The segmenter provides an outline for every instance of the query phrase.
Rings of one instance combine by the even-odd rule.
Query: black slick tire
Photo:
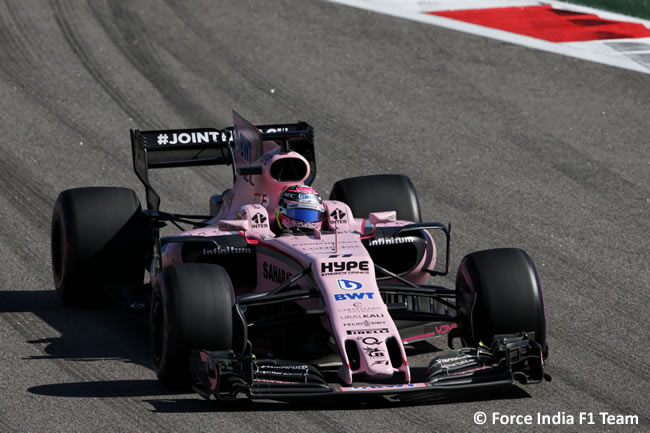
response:
[[[89,187],[63,191],[56,200],[53,212],[51,227],[51,250],[53,277],[55,288],[65,304],[82,304],[95,301],[102,290],[142,285],[144,270],[142,265],[146,251],[146,227],[139,200],[131,189],[112,187]]]
[[[186,388],[191,382],[189,363],[189,354],[191,350],[231,350],[233,345],[233,317],[234,295],[231,281],[225,269],[218,265],[190,263],[170,266],[163,270],[158,283],[154,285],[152,296],[150,319],[150,336],[154,371],[162,383],[172,389]]]
[[[542,290],[534,263],[527,253],[520,249],[505,248],[474,252],[464,257],[459,267],[456,280],[458,316],[465,345],[475,347],[481,342],[490,346],[495,335],[525,332],[530,333],[534,332],[534,339],[546,350],[546,322]]]

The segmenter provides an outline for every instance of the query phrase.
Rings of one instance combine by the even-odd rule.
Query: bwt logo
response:
[[[351,291],[361,289],[363,286],[363,284],[354,280],[338,279],[337,282],[340,289],[345,290],[349,290]]]
[[[366,292],[354,292],[356,293],[335,294],[333,298],[337,301],[363,299],[367,298],[368,299],[373,299],[374,295],[374,293]]]

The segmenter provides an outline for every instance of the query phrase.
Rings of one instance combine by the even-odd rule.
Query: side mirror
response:
[[[223,220],[218,222],[217,226],[219,230],[224,231],[246,231],[250,230],[249,224],[248,220],[242,220]]]
[[[379,223],[393,222],[397,220],[396,211],[388,211],[384,212],[376,212],[370,213],[368,218],[370,223],[374,226]]]
[[[361,239],[366,239],[374,237],[376,230],[376,225],[379,223],[383,223],[392,222],[396,221],[396,211],[387,211],[385,212],[374,212],[369,214],[368,219],[372,226],[372,230],[370,234],[364,235],[361,236]]]

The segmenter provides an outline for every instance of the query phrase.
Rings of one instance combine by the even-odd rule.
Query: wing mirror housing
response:
[[[369,214],[368,219],[372,226],[372,232],[366,235],[362,233],[361,239],[366,239],[374,237],[376,230],[376,225],[380,223],[394,222],[397,218],[396,215],[396,211],[388,211],[384,212],[374,212]]]
[[[388,211],[384,212],[376,212],[370,213],[368,218],[370,222],[373,226],[377,225],[379,223],[384,223],[393,222],[397,220],[396,211]]]
[[[218,229],[222,231],[241,231],[245,232],[251,229],[250,228],[248,220],[242,220],[223,220],[218,222]]]

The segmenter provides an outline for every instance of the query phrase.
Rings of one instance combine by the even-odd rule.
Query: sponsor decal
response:
[[[459,326],[455,323],[451,324],[445,324],[438,326],[435,327],[437,335],[443,335],[448,333],[453,329],[457,328]]]
[[[344,314],[355,314],[366,313],[374,311],[381,311],[384,309],[379,306],[366,306],[364,307],[362,302],[353,302],[353,307],[349,308],[342,308],[335,310],[339,313]]]
[[[362,341],[363,344],[370,345],[377,345],[381,344],[381,341],[374,337],[369,337],[361,338],[363,337],[358,337],[358,339]]]
[[[269,128],[265,130],[259,129],[264,133],[268,133],[285,132],[289,131],[289,128]],[[233,137],[229,134],[223,133],[222,136],[222,140],[231,142],[233,141]],[[277,152],[271,152],[270,156],[267,156],[268,159],[271,159],[275,154],[279,153],[279,151]],[[264,155],[269,155],[268,153]]]
[[[383,325],[387,322],[383,321],[369,321],[367,320],[362,322],[344,323],[343,327],[360,326],[367,326],[365,327],[376,325]]]
[[[412,383],[410,384],[403,384],[387,385],[369,386],[347,387],[339,387],[340,391],[381,391],[387,390],[386,391],[401,389],[414,388],[421,388],[429,386],[425,383]]]
[[[201,250],[201,254],[205,256],[221,255],[234,254],[247,254],[252,253],[252,249],[245,247],[240,247],[224,246],[226,247],[204,248]]]
[[[319,198],[320,197],[315,194],[303,193],[299,193],[287,191],[284,194],[285,197],[296,200],[296,199],[309,200],[320,202]]]
[[[461,356],[453,357],[437,359],[435,362],[442,364],[453,363],[469,359],[473,359],[476,357],[473,355],[463,355]]]
[[[265,207],[268,207],[270,204],[270,197],[268,193],[263,192],[260,197],[260,204]]]
[[[347,258],[352,256],[352,254],[347,254],[339,255],[336,254],[328,256],[328,258],[336,258],[338,257]]]
[[[285,132],[289,131],[289,128],[285,127],[279,127],[275,128],[269,128],[265,130],[264,129],[264,133],[276,133]]]
[[[292,244],[299,244],[300,247],[318,246],[322,246],[324,244],[329,245],[329,249],[334,247],[334,242],[325,242],[327,243],[321,241],[317,242],[307,242],[302,239],[288,239],[293,240]],[[357,248],[357,240],[339,240],[338,245],[351,245]]]
[[[160,146],[184,144],[217,143],[219,134],[217,131],[208,131],[204,132],[178,133],[169,134],[165,133],[158,134],[157,139],[157,144]]]
[[[373,299],[374,295],[374,293],[368,292],[363,292],[359,293],[358,292],[354,293],[336,294],[335,293],[334,298],[337,302],[338,301],[361,299],[367,298],[368,299]]]
[[[293,275],[293,274],[284,270],[270,263],[264,262],[263,265],[263,278],[272,281],[276,283],[281,283],[285,281],[290,279]]]
[[[305,238],[304,240],[303,237],[296,237],[296,239],[288,238],[287,237],[287,241],[292,245],[297,247],[304,251],[315,251],[326,250],[329,252],[336,248],[335,242],[305,242]],[[339,250],[344,249],[354,249],[358,248],[358,241],[353,240],[349,241],[343,240],[339,240],[338,245]]]
[[[379,313],[375,314],[357,314],[340,316],[341,320],[367,319],[378,318],[383,318],[385,314]]]
[[[271,371],[294,370],[298,370],[305,371],[309,370],[309,366],[303,364],[301,365],[263,365],[256,367],[261,371]]]
[[[369,273],[369,261],[365,260],[363,261],[350,261],[346,262],[342,261],[327,262],[321,263],[321,275],[326,276],[341,274],[365,274]]]
[[[301,249],[307,251],[324,251],[326,252],[335,249],[335,247],[334,243],[328,243],[330,242],[326,243],[321,244],[323,245],[317,246],[300,246]],[[352,246],[344,245],[343,246],[341,242],[339,242],[339,249],[351,249],[356,248],[356,246]]]
[[[369,242],[369,246],[393,245],[397,244],[412,243],[415,241],[416,237],[412,236],[408,236],[404,237],[398,237],[382,238],[374,239]]]
[[[377,328],[373,329],[351,330],[347,330],[347,335],[356,335],[375,334],[380,334],[389,333],[389,332],[388,328]]]
[[[235,131],[236,136],[235,141],[237,144],[237,153],[244,159],[249,162],[253,161],[251,160],[252,149],[252,144],[250,140],[236,128]]]
[[[283,381],[279,380],[265,379],[255,378],[254,381],[254,383],[259,382],[267,383],[286,384],[294,384],[297,382]]]
[[[489,366],[482,366],[471,369],[455,372],[451,372],[447,373],[449,376],[458,375],[466,375],[464,374],[472,373],[478,371],[489,369],[492,368]]]
[[[389,361],[387,360],[375,360],[371,365],[371,366],[378,365],[389,365]]]
[[[260,212],[256,214],[250,219],[253,221],[252,228],[255,229],[266,228],[268,225],[267,221],[267,217],[265,216]]]
[[[369,357],[376,358],[381,358],[385,357],[385,353],[381,350],[375,347],[364,347],[363,349]]]
[[[435,326],[434,331],[426,334],[409,337],[402,340],[407,341],[419,339],[434,336],[438,336],[443,335],[449,333],[453,329],[457,328],[458,325],[455,323],[450,324],[444,324],[439,326]]]
[[[334,224],[347,224],[349,220],[345,219],[346,213],[339,209],[336,209],[330,213],[330,216],[333,221]]]
[[[337,279],[337,283],[340,289],[345,290],[353,291],[356,290],[363,288],[363,284],[354,280],[341,279]],[[355,298],[351,298],[349,299],[353,299]],[[362,298],[358,298],[356,299],[360,299]]]
[[[434,360],[434,364],[438,364],[441,368],[446,369],[453,368],[465,365],[473,364],[477,360],[476,356],[472,355],[461,355],[463,356],[444,358]]]

